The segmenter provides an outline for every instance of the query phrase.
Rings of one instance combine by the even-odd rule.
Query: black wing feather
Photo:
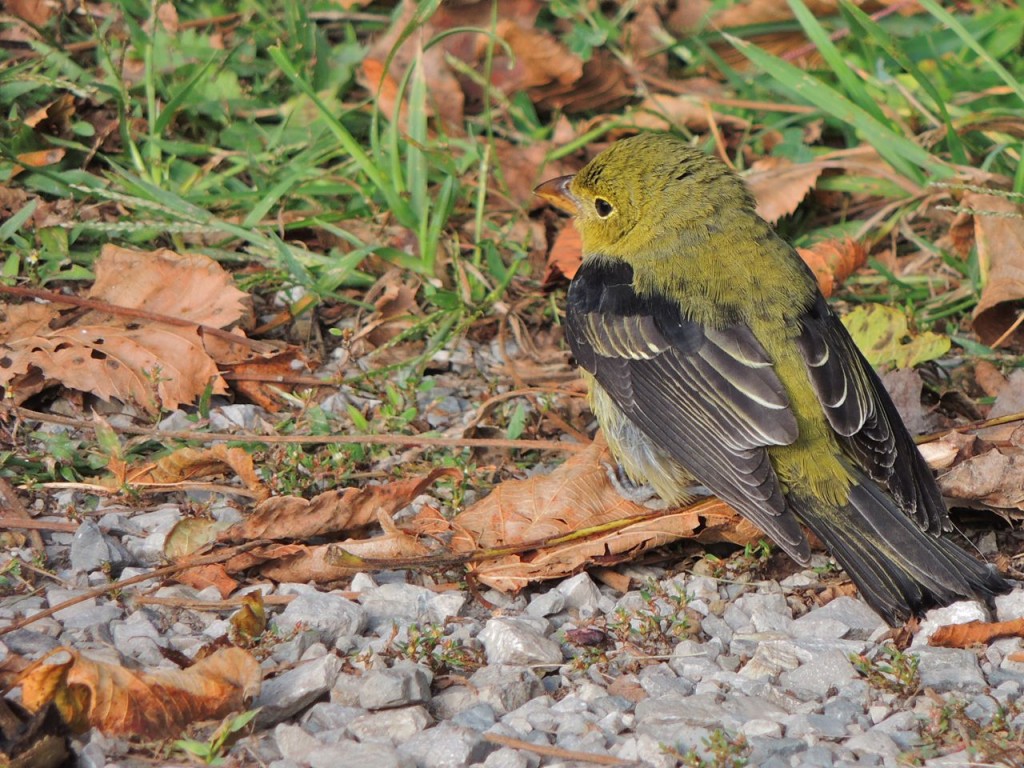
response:
[[[948,516],[938,488],[931,480],[930,471],[905,426],[882,383],[821,295],[801,320],[802,329],[798,341],[809,374],[830,424],[839,436],[841,445],[873,479],[889,491],[901,509],[913,518],[924,531],[937,532],[948,526]]]
[[[761,345],[747,327],[741,324],[713,330],[684,318],[678,305],[664,298],[640,298],[633,288],[633,269],[626,263],[590,259],[575,276],[568,294],[566,328],[570,346],[581,367],[590,372],[617,405],[658,447],[702,481],[709,489],[759,526],[794,558],[805,563],[810,556],[807,541],[781,490],[766,447],[792,443],[798,436],[797,424],[785,391]]]

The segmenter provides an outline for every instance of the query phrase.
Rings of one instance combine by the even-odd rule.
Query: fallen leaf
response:
[[[582,261],[582,245],[579,232],[571,219],[559,232],[555,239],[548,257],[543,283],[544,286],[548,286],[562,278],[571,280],[577,272]]]
[[[978,258],[983,280],[981,297],[972,314],[974,331],[984,344],[991,345],[1008,333],[1018,320],[1022,310],[1021,303],[1024,298],[1024,207],[1003,197],[969,192],[964,195],[962,206],[973,211]],[[1019,324],[1004,342],[1017,349],[1024,347],[1024,327]]]
[[[110,736],[129,736],[147,740],[156,740],[177,736],[184,727],[196,721],[223,717],[244,707],[259,691],[262,676],[259,662],[247,651],[237,648],[222,649],[185,670],[158,669],[140,672],[106,662],[96,661],[70,648],[62,647],[50,652],[26,670],[19,679],[24,705],[33,712],[54,701],[73,732],[82,733],[93,727]]]
[[[823,294],[827,297],[833,294],[837,286],[843,282],[867,261],[867,249],[860,243],[850,238],[843,240],[829,240],[821,241],[808,248],[796,248],[797,252],[814,273]]]
[[[608,469],[613,461],[604,442],[596,440],[587,450],[576,454],[550,474],[502,483],[489,495],[454,518],[456,533],[451,545],[455,551],[489,550],[535,543],[534,550],[473,564],[471,570],[482,583],[504,591],[517,591],[534,580],[565,577],[594,564],[609,565],[636,557],[639,553],[684,537],[704,541],[729,541],[740,544],[756,543],[764,534],[722,502],[712,499],[681,510],[654,512],[623,497],[609,479]],[[601,536],[603,526],[609,526],[608,532]],[[580,531],[591,534],[581,538]]]
[[[987,397],[996,397],[1006,388],[1008,381],[1001,371],[991,362],[987,360],[978,360],[974,366],[974,380]],[[1011,413],[1015,411],[1007,411],[1007,413]]]
[[[291,496],[273,497],[258,504],[249,517],[220,534],[221,542],[242,542],[257,539],[279,539],[304,540],[367,526],[389,517],[410,503],[441,478],[461,478],[461,472],[451,468],[438,468],[422,477],[396,481],[381,485],[339,489],[320,494],[310,500]]]
[[[947,472],[938,477],[939,486],[944,496],[959,500],[979,502],[995,508],[1024,510],[1024,455],[1017,453],[1007,455],[994,449],[968,459],[954,466]]]
[[[881,376],[882,382],[905,425],[912,435],[925,434],[932,429],[934,417],[925,410],[922,404],[923,381],[919,373],[911,368],[898,368],[883,372]]]
[[[740,131],[750,128],[750,122],[734,115],[717,112],[709,96],[725,95],[721,85],[707,78],[691,78],[681,82],[681,86],[693,87],[693,93],[671,94],[651,93],[639,104],[629,110],[628,124],[640,128],[667,131],[684,127],[693,132],[705,132],[711,127],[712,119],[717,126],[724,126]]]
[[[4,8],[6,12],[27,22],[36,27],[42,27],[47,23],[58,6],[50,0],[5,0]]]
[[[1024,370],[1018,369],[1011,373],[1009,377],[1003,380],[1004,386],[996,393],[996,399],[988,413],[988,419],[1024,412]]]
[[[262,635],[267,626],[267,618],[263,598],[263,594],[258,588],[243,595],[241,608],[231,616],[230,622],[233,632],[233,639],[237,638],[247,644],[254,642]]]
[[[929,638],[929,645],[933,646],[957,648],[968,648],[975,645],[987,644],[993,640],[1006,637],[1024,637],[1024,618],[1019,618],[1014,620],[1001,622],[970,622],[940,627]]]
[[[248,489],[254,492],[258,499],[267,498],[269,491],[257,475],[251,454],[241,448],[219,444],[206,448],[184,448],[178,449],[154,462],[131,466],[125,470],[123,478],[101,478],[98,483],[111,487],[119,487],[125,483],[138,488],[153,485],[165,485],[194,483],[203,478],[221,475],[227,470],[234,472]]]
[[[898,368],[909,368],[924,362],[940,358],[949,351],[951,344],[949,337],[931,332],[925,332],[914,335],[910,332],[906,315],[901,310],[877,304],[858,307],[843,317],[842,321],[866,359],[875,367],[888,366]]]
[[[780,157],[764,157],[754,162],[744,178],[757,200],[757,213],[768,222],[775,223],[781,218],[793,213],[814,187],[823,170],[822,165],[817,163],[797,164],[786,158]]]
[[[173,325],[93,310],[77,315],[71,325],[60,324],[56,307],[47,307],[48,316],[31,304],[3,306],[6,317],[0,325],[0,361],[0,384],[13,390],[17,401],[20,397],[17,378],[37,369],[46,380],[111,400],[133,403],[151,412],[194,401],[209,385],[215,395],[228,392],[215,362],[206,351],[199,324],[222,328],[242,318],[246,295],[233,286],[231,276],[213,260],[200,254],[177,254],[166,249],[150,252],[135,251],[105,244],[95,265],[96,279],[87,297],[120,307],[186,320],[195,325]]]

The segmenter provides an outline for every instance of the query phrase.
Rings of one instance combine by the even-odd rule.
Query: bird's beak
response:
[[[579,214],[579,199],[569,191],[569,186],[575,175],[567,175],[545,181],[534,189],[534,193],[560,209],[574,215]]]

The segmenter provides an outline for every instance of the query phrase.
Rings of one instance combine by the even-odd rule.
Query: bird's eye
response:
[[[594,202],[596,213],[602,218],[606,218],[611,215],[614,209],[611,203],[605,199],[597,197]]]

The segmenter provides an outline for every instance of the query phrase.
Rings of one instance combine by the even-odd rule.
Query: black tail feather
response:
[[[865,600],[891,625],[897,625],[933,606],[944,605],[964,599],[990,600],[992,596],[1008,591],[1012,586],[992,567],[977,560],[948,539],[922,531],[874,481],[862,475],[851,489],[848,504],[844,509],[829,508],[814,500],[789,496],[793,510],[828,548],[854,581]]]

